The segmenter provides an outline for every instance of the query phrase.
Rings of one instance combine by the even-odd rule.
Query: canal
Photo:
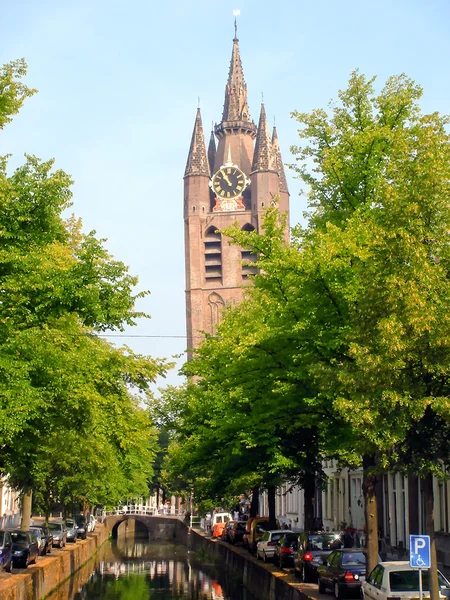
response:
[[[81,569],[55,593],[50,596],[48,600],[171,600],[175,599],[210,600],[258,600],[243,587],[241,582],[215,564],[209,564],[207,559],[199,553],[191,552],[184,546],[162,542],[150,541],[137,537],[120,536],[115,540],[111,540],[105,543],[94,558]]]

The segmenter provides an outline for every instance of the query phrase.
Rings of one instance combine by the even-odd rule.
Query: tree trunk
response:
[[[268,493],[269,523],[270,529],[278,529],[276,518],[276,501],[275,503],[276,495],[276,486],[268,486]]]
[[[250,517],[254,517],[258,516],[259,504],[259,488],[260,487],[256,486],[252,489],[252,498],[250,508]]]
[[[430,582],[430,600],[439,600],[439,586],[437,574],[437,560],[435,538],[434,515],[433,477],[430,473],[423,481],[425,520],[425,534],[430,536],[430,561],[431,567],[429,572]]]
[[[32,490],[26,488],[23,493],[21,505],[21,530],[29,530],[31,523],[32,494]]]
[[[309,473],[304,476],[303,480],[304,500],[304,530],[307,531],[314,529],[314,504],[315,490],[316,478],[315,473]]]
[[[377,477],[373,472],[376,463],[374,454],[363,456],[363,489],[365,508],[366,539],[367,559],[367,574],[369,574],[378,563],[378,525],[377,504],[376,489]]]

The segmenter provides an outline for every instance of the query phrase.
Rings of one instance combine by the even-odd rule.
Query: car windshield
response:
[[[40,539],[42,537],[42,533],[40,529],[36,528],[30,528],[30,530],[34,535]]]
[[[48,528],[51,530],[55,531],[59,531],[62,529],[62,525],[57,523],[49,523]]]
[[[281,531],[280,533],[273,533],[271,537],[272,542],[273,541],[277,541],[284,535]]]
[[[307,545],[307,549],[312,551],[317,550],[329,550],[333,549],[332,543],[340,538],[335,534],[320,534],[309,536],[308,544]]]
[[[74,525],[74,521],[72,520],[66,520],[66,526],[70,528],[72,528]]]
[[[16,532],[11,532],[11,536],[12,540],[14,543],[21,542],[28,542],[28,537],[26,533]]]
[[[245,531],[246,527],[246,522],[241,522],[243,523],[238,522],[236,527],[238,530]]]
[[[342,558],[342,566],[364,566],[366,563],[366,559],[365,555],[361,552],[344,552]]]
[[[389,574],[390,590],[398,592],[419,591],[419,575],[418,571],[393,571]],[[423,570],[422,575],[422,586],[424,591],[429,591],[429,573],[427,570]],[[442,574],[438,572],[438,578],[440,589],[450,588],[450,584]]]

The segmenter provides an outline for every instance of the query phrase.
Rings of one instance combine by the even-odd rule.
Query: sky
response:
[[[39,90],[0,135],[0,155],[11,154],[11,169],[21,164],[25,152],[44,159],[55,158],[55,165],[73,176],[73,205],[69,211],[82,218],[85,232],[95,230],[115,258],[124,262],[139,279],[139,289],[152,292],[137,307],[152,316],[110,341],[155,357],[177,357],[178,367],[186,357],[183,197],[183,177],[197,106],[201,109],[207,142],[212,122],[220,122],[234,34],[234,10],[238,9],[238,36],[252,119],[258,122],[262,94],[269,121],[275,119],[284,162],[293,163],[290,147],[298,142],[297,127],[290,112],[324,108],[347,84],[350,73],[357,68],[367,76],[376,76],[379,88],[390,75],[405,73],[425,89],[421,104],[425,112],[450,113],[450,2],[446,0],[315,0],[278,0],[169,0],[157,3],[151,0],[18,0],[1,3],[0,65],[24,56],[29,68],[26,84]],[[287,168],[292,226],[302,220],[307,203],[295,173]],[[180,384],[176,369],[168,375],[166,383]]]

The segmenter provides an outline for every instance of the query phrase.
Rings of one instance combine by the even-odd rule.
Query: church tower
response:
[[[251,119],[248,105],[247,88],[244,78],[235,25],[235,34],[221,122],[216,125],[206,148],[200,108],[197,112],[184,177],[185,260],[187,341],[189,350],[201,344],[204,332],[213,334],[220,319],[221,311],[226,304],[236,304],[241,300],[244,286],[251,283],[248,276],[256,272],[252,266],[242,263],[252,261],[252,254],[230,243],[220,232],[237,222],[240,228],[249,231],[261,228],[264,210],[278,197],[280,211],[289,214],[289,194],[276,129],[270,134],[263,103],[261,107],[258,128]]]

